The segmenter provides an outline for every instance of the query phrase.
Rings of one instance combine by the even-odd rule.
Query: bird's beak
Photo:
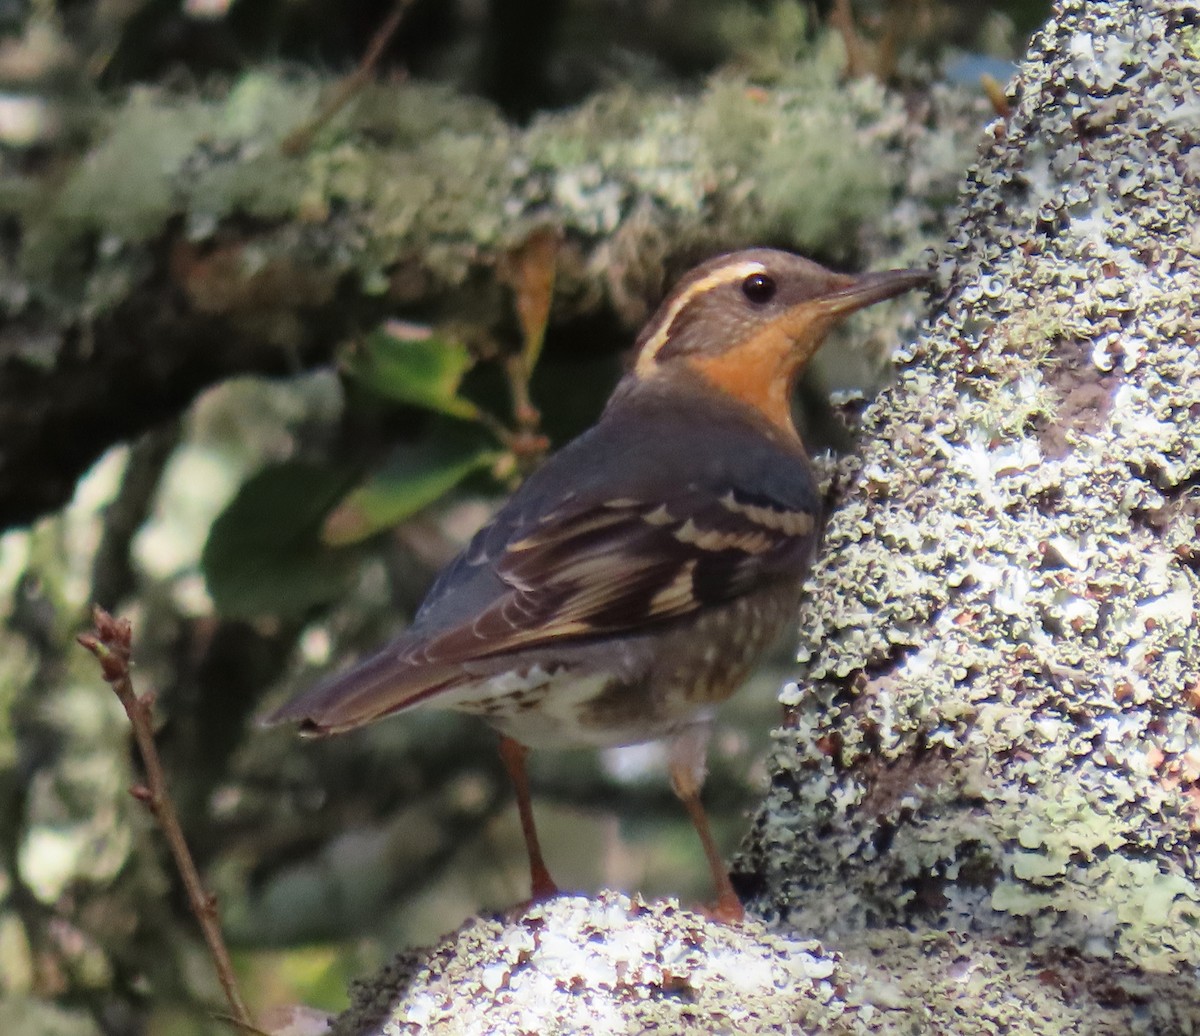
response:
[[[839,275],[834,278],[829,292],[813,300],[811,304],[824,316],[836,320],[860,309],[891,298],[931,282],[932,274],[927,271],[912,269],[897,269],[853,276]]]

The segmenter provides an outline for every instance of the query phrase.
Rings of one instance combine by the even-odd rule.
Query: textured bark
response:
[[[505,921],[472,923],[426,954],[408,955],[363,990],[338,1032],[474,1032],[564,1031],[913,1032],[1183,1033],[1200,1025],[1191,969],[1199,962],[1200,633],[1196,632],[1200,376],[1196,300],[1200,295],[1200,92],[1200,35],[1195,4],[1172,0],[1125,4],[1061,0],[1016,79],[1013,115],[994,123],[963,191],[957,231],[937,258],[942,288],[931,325],[904,357],[898,382],[871,407],[845,499],[832,521],[801,617],[801,669],[782,695],[790,718],[778,737],[770,792],[737,868],[757,912],[796,936],[769,935],[757,922],[723,930],[667,906],[648,909],[610,898],[559,901]]]
[[[1066,4],[1064,16],[1042,36],[1019,81],[1013,118],[994,125],[980,162],[968,177],[959,229],[938,262],[946,292],[931,328],[908,353],[898,382],[872,408],[850,493],[832,522],[802,615],[799,678],[785,693],[789,727],[778,739],[773,787],[741,866],[756,882],[755,902],[768,915],[828,933],[915,921],[1022,942],[1033,951],[1117,955],[1144,968],[1167,970],[1200,960],[1200,750],[1197,543],[1200,387],[1196,301],[1200,294],[1200,92],[1194,4]]]

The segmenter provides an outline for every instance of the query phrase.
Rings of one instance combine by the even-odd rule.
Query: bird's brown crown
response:
[[[922,271],[896,270],[858,276],[838,274],[798,255],[771,249],[750,249],[718,257],[695,268],[668,295],[638,338],[634,378],[649,379],[667,374],[683,365],[719,390],[758,410],[774,425],[794,435],[790,414],[791,392],[798,374],[822,343],[828,330],[850,312],[923,284],[929,277]]]

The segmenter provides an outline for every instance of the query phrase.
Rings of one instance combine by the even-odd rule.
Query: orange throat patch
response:
[[[714,356],[695,356],[686,360],[693,370],[720,391],[751,407],[791,439],[798,440],[791,413],[791,395],[796,380],[824,337],[818,334],[798,335],[775,324]]]

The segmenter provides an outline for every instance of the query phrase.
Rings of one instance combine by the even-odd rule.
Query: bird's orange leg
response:
[[[701,841],[711,872],[717,896],[715,904],[707,911],[714,920],[725,922],[736,922],[744,919],[744,908],[732,884],[711,832],[700,794],[706,774],[706,761],[709,730],[708,725],[698,724],[686,729],[672,740],[669,750],[669,769],[673,789],[684,805]]]
[[[558,889],[547,868],[542,855],[533,815],[525,762],[529,748],[508,737],[501,736],[499,744],[500,756],[515,790],[520,820],[529,859],[532,901],[536,902],[548,899],[558,894]]]

